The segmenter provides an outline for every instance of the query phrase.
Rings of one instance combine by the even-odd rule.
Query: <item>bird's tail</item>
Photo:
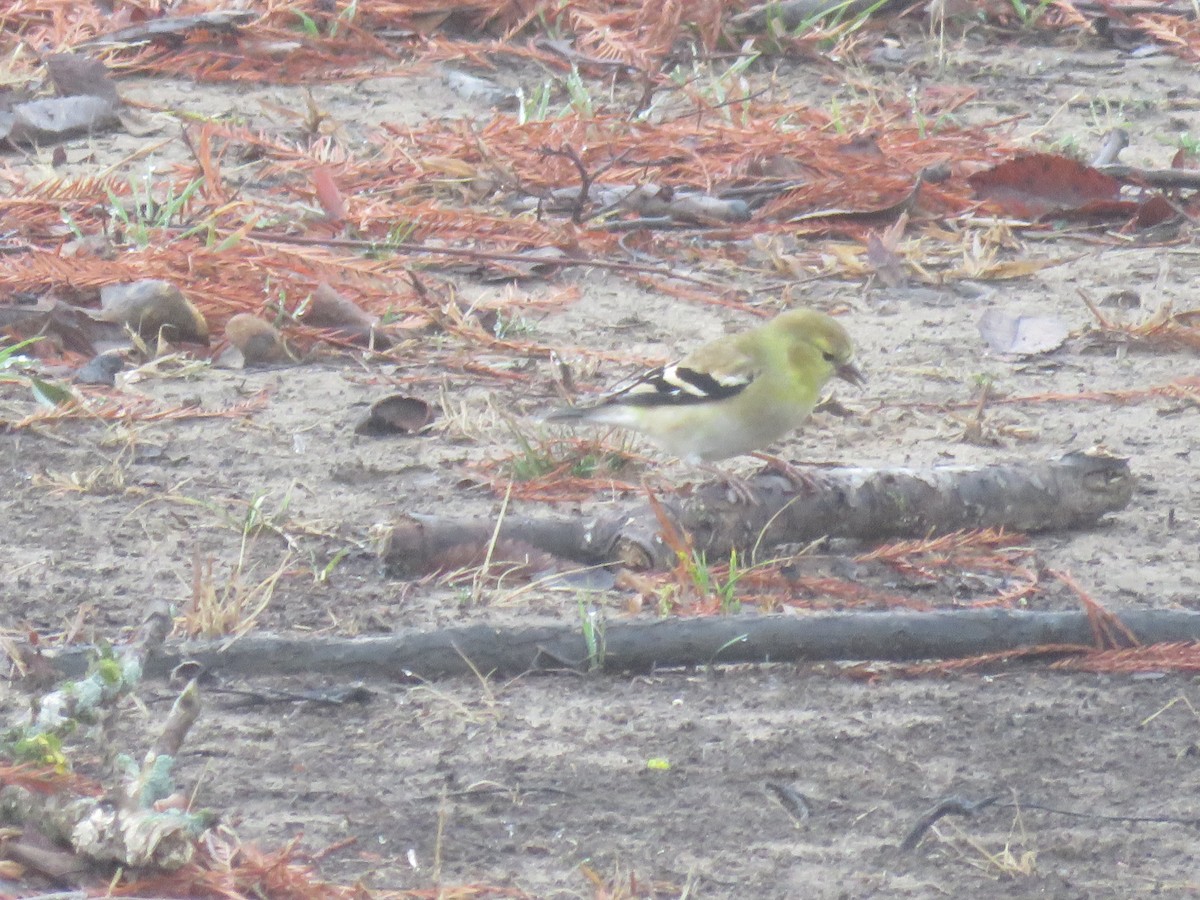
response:
[[[638,422],[635,408],[623,404],[601,403],[593,406],[567,407],[554,410],[546,415],[542,421],[550,423],[605,425],[628,428],[638,428]]]
[[[586,421],[589,417],[590,408],[584,407],[563,407],[548,412],[541,421],[553,423],[559,422],[566,423]]]

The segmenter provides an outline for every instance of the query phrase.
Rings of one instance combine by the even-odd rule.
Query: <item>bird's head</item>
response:
[[[782,313],[773,321],[791,338],[791,353],[795,355],[793,361],[801,369],[815,368],[823,374],[822,382],[834,376],[860,386],[866,380],[853,361],[854,350],[852,341],[842,325],[826,314],[813,310],[802,309]]]

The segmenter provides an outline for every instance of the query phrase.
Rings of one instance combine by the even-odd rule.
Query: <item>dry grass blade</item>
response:
[[[1140,323],[1134,324],[1117,322],[1102,312],[1094,301],[1081,289],[1079,293],[1084,302],[1097,321],[1101,338],[1108,341],[1161,350],[1187,350],[1200,351],[1200,310],[1194,309],[1175,313],[1170,303],[1162,303],[1154,313]]]
[[[198,552],[194,558],[191,596],[182,617],[183,631],[189,637],[241,636],[253,630],[259,618],[268,607],[279,581],[287,571],[292,559],[290,553],[286,554],[274,570],[256,582],[246,583],[249,571],[244,549],[224,583],[220,584],[214,574],[214,560],[201,559]]]

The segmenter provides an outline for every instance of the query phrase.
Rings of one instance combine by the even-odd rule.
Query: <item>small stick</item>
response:
[[[900,845],[900,852],[912,852],[919,844],[927,830],[946,815],[958,815],[970,818],[977,812],[994,804],[1000,799],[1002,795],[995,795],[979,801],[970,801],[958,795],[955,795],[944,799],[924,814],[913,827]]]
[[[789,814],[797,821],[803,821],[809,818],[811,814],[807,798],[791,786],[775,782],[766,782],[765,787],[778,801]]]

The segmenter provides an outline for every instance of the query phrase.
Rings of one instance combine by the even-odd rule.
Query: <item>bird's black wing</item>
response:
[[[605,399],[604,404],[622,404],[647,407],[652,406],[686,405],[724,400],[740,394],[754,379],[754,373],[744,371],[733,373],[715,373],[697,370],[682,363],[678,363],[650,370],[628,386],[613,393]]]

